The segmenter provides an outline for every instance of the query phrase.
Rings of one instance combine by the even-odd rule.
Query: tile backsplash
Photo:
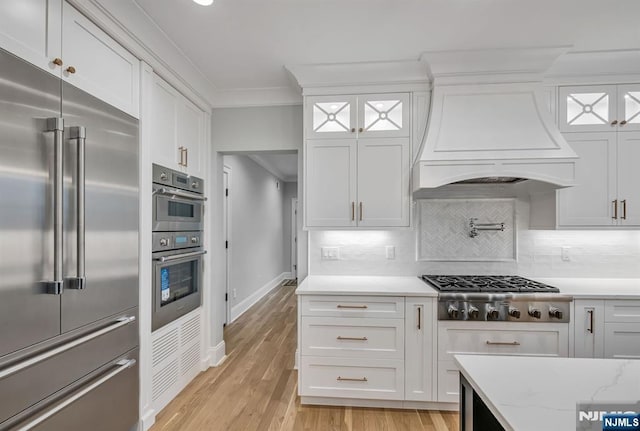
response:
[[[428,273],[487,274],[517,274],[530,277],[596,277],[613,278],[640,277],[640,230],[585,231],[571,230],[548,231],[528,229],[528,205],[518,199],[517,204],[517,260],[509,262],[449,261],[420,261],[416,259],[418,247],[416,229],[352,231],[309,231],[309,254],[310,274],[337,275],[415,275]],[[339,260],[322,260],[321,247],[339,247]],[[386,259],[386,246],[395,246],[395,259]],[[566,256],[562,258],[563,248]]]

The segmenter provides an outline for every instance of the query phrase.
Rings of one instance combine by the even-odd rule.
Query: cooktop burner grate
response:
[[[518,276],[505,276],[449,275],[424,275],[420,277],[441,292],[476,292],[497,293],[501,292],[508,293],[558,293],[560,289]]]

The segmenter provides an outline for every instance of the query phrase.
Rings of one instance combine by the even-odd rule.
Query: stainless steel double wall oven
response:
[[[204,207],[206,199],[203,195],[204,184],[202,179],[154,164],[153,169],[153,242],[152,246],[153,256],[153,296],[152,329],[156,330],[179,317],[201,306],[202,275],[203,269],[202,264],[205,251],[202,247]]]

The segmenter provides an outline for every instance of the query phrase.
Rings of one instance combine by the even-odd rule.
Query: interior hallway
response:
[[[301,430],[325,430],[454,431],[458,430],[457,413],[447,412],[339,407],[301,406],[297,396],[297,371],[293,370],[296,345],[296,304],[295,287],[283,286],[275,289],[224,330],[228,358],[221,366],[209,369],[194,379],[188,387],[157,416],[157,421],[150,431]]]

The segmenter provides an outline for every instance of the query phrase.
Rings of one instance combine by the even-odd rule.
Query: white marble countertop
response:
[[[524,357],[465,355],[456,355],[455,360],[462,373],[490,410],[506,430],[521,431],[564,431],[576,429],[576,403],[586,401],[605,401],[636,403],[640,398],[640,360]]]
[[[561,293],[570,295],[577,299],[640,299],[640,279],[636,278],[553,278],[541,278],[533,277],[534,280],[559,288]]]
[[[363,295],[386,296],[418,296],[437,297],[438,293],[426,283],[416,276],[331,276],[309,275],[299,286],[295,292],[299,295],[326,294],[327,295]]]

